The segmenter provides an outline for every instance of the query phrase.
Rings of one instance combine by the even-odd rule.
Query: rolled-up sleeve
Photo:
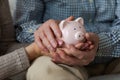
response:
[[[108,32],[102,32],[98,34],[100,38],[99,47],[97,55],[100,56],[107,56],[116,57],[120,57],[120,7],[119,3],[120,5],[120,0],[116,0],[117,5],[116,3],[115,15],[115,19],[112,24],[112,26],[108,26],[108,28],[111,30]]]

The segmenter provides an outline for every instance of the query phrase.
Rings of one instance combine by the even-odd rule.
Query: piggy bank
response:
[[[74,45],[78,43],[78,42],[82,42],[85,41],[84,34],[85,36],[86,31],[84,27],[84,21],[82,17],[77,18],[76,20],[72,21],[68,21],[64,20],[60,22],[59,26],[62,33],[62,40],[67,44],[69,44],[72,45],[70,44]]]

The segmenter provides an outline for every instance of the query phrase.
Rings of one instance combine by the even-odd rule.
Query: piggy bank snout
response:
[[[75,39],[78,40],[82,41],[84,38],[84,33],[79,31],[80,32],[75,33]]]

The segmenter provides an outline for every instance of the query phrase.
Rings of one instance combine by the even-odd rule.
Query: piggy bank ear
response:
[[[62,20],[59,25],[61,31],[62,30],[63,30],[67,23],[67,22],[68,21]]]
[[[84,25],[84,19],[81,17],[80,17],[75,20],[76,21],[80,23],[80,24]]]

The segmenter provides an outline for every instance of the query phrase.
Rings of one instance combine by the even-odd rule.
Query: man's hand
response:
[[[60,41],[55,40],[58,38],[58,40],[61,36],[61,32],[59,28],[59,24],[58,26],[59,22],[60,21],[53,20],[51,19],[42,24],[42,27],[41,25],[37,31],[36,30],[34,34],[35,38],[35,41],[41,50],[47,51],[47,52],[51,51],[55,51],[56,47],[58,46]],[[66,19],[67,20],[73,20],[73,17],[72,16]]]
[[[92,45],[89,46],[89,50],[80,50],[77,48],[73,46],[71,46],[68,48],[63,48],[58,50],[56,54],[54,54],[53,61],[57,63],[61,63],[74,66],[75,65],[77,65],[82,66],[87,65],[95,59],[93,58],[95,58],[98,46],[99,39],[97,35],[93,33],[86,33],[85,37],[86,37],[87,40],[90,44],[92,41]],[[82,44],[81,42],[81,46],[84,46],[83,42]]]

